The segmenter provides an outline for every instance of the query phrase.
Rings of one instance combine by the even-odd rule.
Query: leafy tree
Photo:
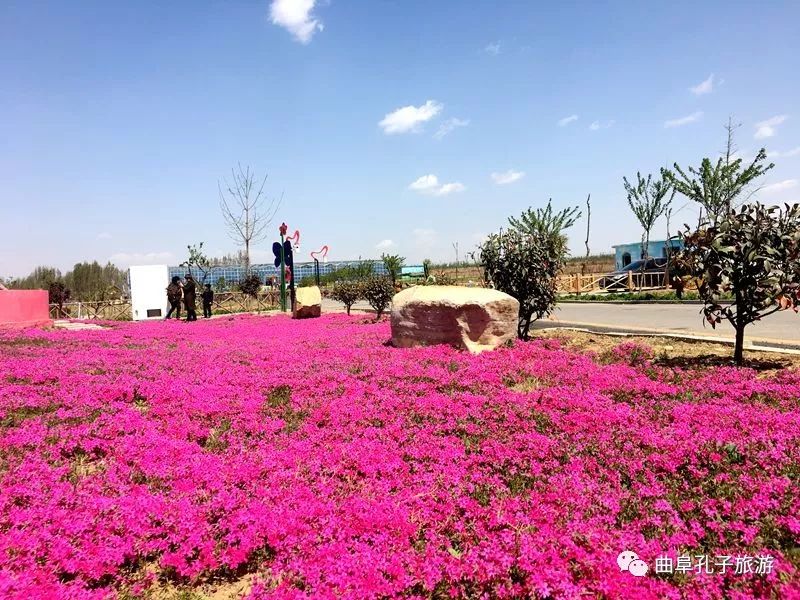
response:
[[[364,296],[364,287],[362,283],[358,281],[338,281],[334,283],[331,298],[344,304],[348,315],[350,315],[352,305]]]
[[[64,283],[72,292],[72,298],[83,301],[102,300],[117,297],[127,289],[127,278],[126,273],[109,262],[104,266],[100,265],[96,260],[91,263],[85,262],[75,264],[72,270],[64,276]]]
[[[732,142],[729,134],[729,149],[725,156],[721,157],[713,165],[709,158],[704,158],[699,168],[689,167],[685,172],[676,162],[674,166],[675,172],[663,170],[664,175],[669,178],[677,192],[700,204],[707,214],[709,223],[715,224],[733,210],[736,202],[746,191],[753,182],[774,167],[774,163],[765,164],[767,157],[765,149],[760,149],[753,161],[748,166],[743,168],[742,158],[732,159],[730,148]]]
[[[381,254],[381,257],[383,264],[387,271],[393,285],[395,284],[406,258],[398,255]]]
[[[550,233],[536,232],[532,234],[523,233],[516,229],[512,229],[505,233],[490,234],[480,247],[480,255],[484,270],[484,277],[487,284],[516,298],[520,303],[517,334],[520,339],[528,339],[532,321],[549,315],[555,305],[556,291],[556,278],[565,261],[566,250],[559,237]]]
[[[570,207],[554,212],[552,208],[552,199],[549,199],[546,208],[533,210],[532,206],[522,213],[519,219],[511,216],[508,220],[511,228],[523,234],[532,235],[541,235],[553,237],[566,249],[567,241],[563,232],[574,224],[581,217],[581,213],[578,206]]]
[[[685,248],[675,257],[679,271],[700,281],[699,294],[704,303],[703,318],[713,326],[725,319],[732,325],[736,333],[734,359],[739,366],[743,361],[744,333],[746,326],[782,309],[800,307],[800,203],[783,208],[755,203],[734,210],[715,222],[707,222],[693,232],[688,229],[681,236]]]
[[[623,177],[624,186],[630,208],[639,221],[643,229],[641,258],[648,259],[649,238],[656,221],[668,208],[675,194],[675,190],[669,177],[663,173],[660,180],[654,180],[649,173],[646,179],[637,171],[637,182],[635,186],[630,184],[626,177]]]
[[[187,268],[188,272],[194,276],[192,272],[193,266],[201,275],[201,283],[205,283],[211,269],[211,264],[203,249],[204,242],[201,242],[197,245],[187,245],[188,255],[188,259],[179,265],[179,266]]]
[[[374,273],[374,266],[375,262],[371,260],[360,260],[354,264],[346,265],[320,276],[320,285],[328,285],[340,281],[347,281],[362,280],[372,276]],[[312,277],[308,277],[307,285],[316,285],[316,280]]]
[[[48,289],[51,282],[60,281],[62,277],[60,270],[56,268],[47,266],[39,266],[34,269],[32,273],[25,277],[13,279],[7,286],[11,289]]]
[[[236,253],[232,253],[226,254],[221,257],[210,257],[209,262],[211,266],[240,266],[246,263],[244,252],[241,250],[237,250]]]
[[[254,273],[251,273],[244,278],[239,284],[239,290],[246,295],[253,298],[257,297],[262,285],[262,281],[258,275]]]
[[[61,318],[65,315],[63,307],[64,303],[68,302],[71,296],[71,292],[62,281],[53,281],[48,286],[48,302],[51,304],[56,304],[58,307],[58,314]]]
[[[363,282],[363,296],[376,312],[376,322],[381,316],[390,303],[394,295],[394,286],[392,282],[388,277],[380,276],[373,276]]]

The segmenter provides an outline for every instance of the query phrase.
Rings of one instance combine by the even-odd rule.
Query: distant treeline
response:
[[[73,301],[94,301],[114,299],[127,296],[129,292],[127,272],[120,269],[110,262],[104,266],[95,261],[90,263],[84,262],[74,265],[73,269],[62,275],[61,271],[55,267],[43,266],[36,267],[28,276],[6,280],[5,285],[10,289],[50,289],[52,283],[61,283],[69,292],[69,299]]]

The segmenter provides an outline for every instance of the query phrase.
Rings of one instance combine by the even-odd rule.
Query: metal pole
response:
[[[290,272],[290,301],[291,311],[294,315],[296,298],[295,293],[295,282],[294,267],[293,263]]]
[[[281,308],[282,312],[286,312],[286,294],[285,271],[284,242],[284,236],[281,232],[280,239],[281,237],[280,250],[280,279],[281,301]]]

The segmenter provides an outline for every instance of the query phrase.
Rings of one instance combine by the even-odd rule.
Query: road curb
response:
[[[641,304],[668,305],[702,305],[705,303],[700,300],[617,300],[600,300],[594,301],[562,299],[558,299],[555,304],[570,304],[593,305],[603,304],[608,305],[637,305]]]

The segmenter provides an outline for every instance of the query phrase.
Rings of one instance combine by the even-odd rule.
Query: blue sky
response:
[[[66,268],[83,259],[113,260],[119,264],[183,261],[186,244],[202,241],[213,255],[236,250],[227,236],[218,207],[217,182],[239,162],[268,175],[267,193],[285,198],[277,219],[301,231],[301,256],[328,243],[331,260],[378,256],[382,250],[400,253],[412,261],[454,259],[454,241],[462,254],[527,206],[582,204],[592,194],[592,252],[610,251],[611,244],[638,240],[641,230],[627,207],[621,178],[673,164],[693,164],[724,149],[724,125],[729,115],[742,124],[736,142],[746,158],[765,145],[778,166],[766,178],[760,197],[769,203],[800,200],[800,76],[800,5],[796,2],[631,2],[577,3],[313,0],[112,3],[87,1],[75,2],[10,1],[0,6],[0,231],[0,275],[21,275],[40,263]],[[582,254],[585,221],[570,231],[573,251]],[[692,206],[674,214],[672,227],[695,218]],[[255,247],[254,259],[269,257],[272,237]],[[677,196],[676,210],[687,203]]]

